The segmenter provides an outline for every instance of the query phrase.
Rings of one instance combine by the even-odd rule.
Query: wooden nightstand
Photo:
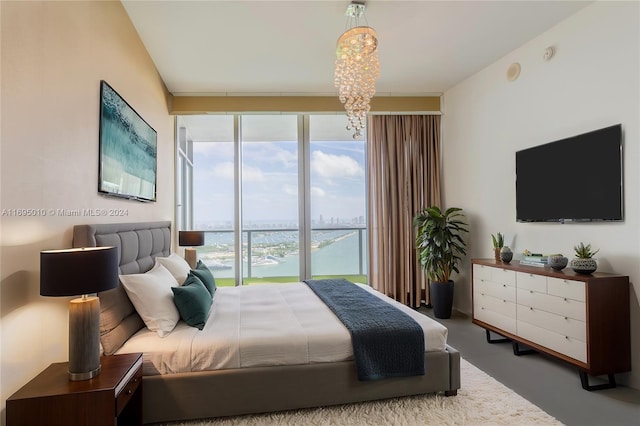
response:
[[[142,353],[101,356],[101,374],[93,379],[82,381],[68,381],[68,363],[56,363],[51,365],[9,398],[6,402],[6,417],[8,426],[29,425],[63,425],[67,426],[78,425],[92,426],[111,425],[142,425]]]

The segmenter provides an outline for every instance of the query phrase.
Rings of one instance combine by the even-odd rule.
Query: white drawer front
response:
[[[517,321],[517,327],[518,335],[526,339],[568,356],[575,359],[587,363],[587,358],[586,354],[587,352],[585,342],[571,337],[540,328],[523,321]]]
[[[521,288],[536,291],[542,293],[547,293],[547,280],[545,276],[530,274],[528,273],[518,272],[516,276],[517,288]]]
[[[494,269],[492,268],[487,266],[475,264],[473,266],[473,273],[474,281],[477,279],[490,280],[491,278],[491,269]]]
[[[474,279],[474,297],[479,294],[482,295],[488,295],[514,303],[516,302],[516,290],[514,287],[508,286],[505,284],[499,284],[491,281],[487,281],[481,280],[479,281]]]
[[[499,268],[492,268],[491,275],[491,281],[501,284],[506,284],[504,285],[515,287],[516,285],[516,273],[515,271]]]
[[[534,292],[530,290],[517,289],[517,303],[524,306],[536,308],[545,311],[557,314],[564,317],[564,316],[585,322],[586,320],[586,307],[585,303],[571,299],[550,295]]]
[[[515,334],[516,332],[516,322],[515,318],[506,316],[491,310],[481,307],[480,308],[476,307],[474,310],[474,318],[484,322],[492,325],[505,331]]]
[[[586,301],[585,283],[581,281],[570,280],[557,278],[548,278],[547,292],[554,295],[568,298],[584,302]]]
[[[516,317],[516,304],[505,300],[486,295],[478,294],[477,297],[474,297],[474,308],[482,310],[490,310],[498,313],[505,316],[515,319]]]
[[[517,317],[518,321],[522,321],[536,326],[545,329],[577,339],[586,342],[586,323],[581,321],[536,309],[535,308],[517,305]]]

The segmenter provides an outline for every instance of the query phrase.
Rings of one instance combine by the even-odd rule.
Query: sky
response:
[[[242,132],[251,140],[242,144],[242,165],[243,185],[242,189],[243,219],[246,225],[253,223],[298,223],[298,152],[296,116],[258,116],[258,120],[244,119]],[[310,120],[310,151],[311,218],[316,225],[320,224],[321,216],[325,224],[331,224],[331,220],[349,223],[353,220],[365,216],[365,153],[363,140],[354,141],[344,127],[347,119],[343,116],[312,116]],[[233,142],[194,142],[194,220],[197,228],[205,228],[207,224],[233,224],[234,165]],[[290,131],[274,132],[273,128],[265,128],[263,141],[260,137],[260,128],[264,128],[264,122],[288,127]],[[326,126],[341,126],[331,137]],[[314,125],[323,131],[313,131]],[[335,133],[342,135],[336,139]]]

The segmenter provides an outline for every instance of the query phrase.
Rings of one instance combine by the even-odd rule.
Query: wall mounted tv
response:
[[[619,124],[516,152],[516,217],[518,222],[576,222],[623,221],[623,177],[622,132],[621,125]]]

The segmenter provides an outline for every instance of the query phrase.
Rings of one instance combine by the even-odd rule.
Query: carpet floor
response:
[[[231,417],[196,421],[164,423],[163,425],[180,426],[283,425],[381,425],[466,425],[470,426],[519,425],[562,425],[557,420],[513,391],[463,359],[461,363],[462,386],[456,397],[446,397],[440,394],[432,394],[368,402],[264,414]]]

